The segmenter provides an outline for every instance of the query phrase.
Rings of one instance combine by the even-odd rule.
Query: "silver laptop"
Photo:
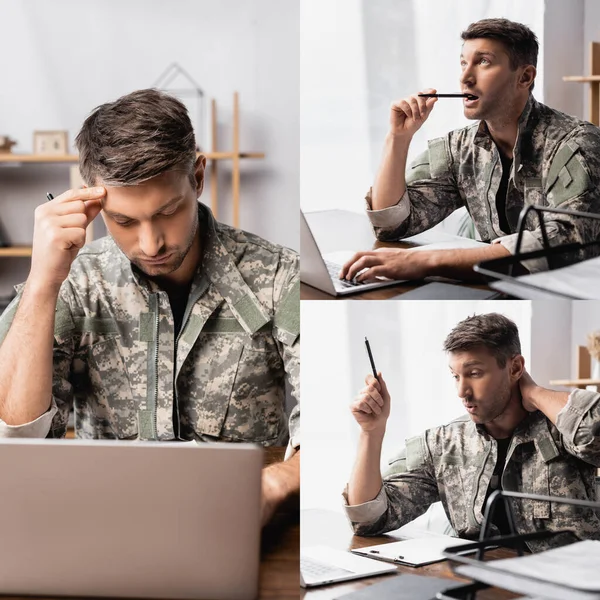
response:
[[[262,450],[258,446],[225,444],[203,445],[179,443],[9,439],[0,441],[0,514],[3,522],[0,537],[0,590],[7,595],[132,597],[139,598],[200,598],[254,600],[258,592]]]
[[[339,273],[344,263],[354,255],[355,251],[338,252],[322,255],[316,242],[303,212],[301,210],[301,259],[300,263],[301,281],[309,285],[332,295],[345,295],[395,285],[401,281],[385,279],[375,281],[363,282],[345,281],[339,279]]]
[[[300,566],[300,576],[301,586],[306,588],[384,574],[397,572],[397,567],[354,555],[348,552],[331,548],[326,546],[314,546],[301,549]]]

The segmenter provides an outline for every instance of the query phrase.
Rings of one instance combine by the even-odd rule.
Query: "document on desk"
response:
[[[442,552],[448,547],[472,543],[472,540],[466,540],[449,536],[437,535],[428,535],[427,537],[403,540],[401,541],[354,549],[351,552],[370,558],[415,567],[446,560]]]
[[[493,288],[527,299],[537,299],[531,294],[536,294],[536,290],[524,286],[523,284],[534,286],[555,295],[560,294],[575,299],[600,299],[600,257],[598,257],[560,268],[517,277],[514,283],[508,282],[495,282]]]
[[[455,569],[457,573],[466,577],[515,592],[556,600],[600,600],[600,541],[586,540],[536,554],[520,557],[490,561],[481,566],[477,565],[463,565]]]

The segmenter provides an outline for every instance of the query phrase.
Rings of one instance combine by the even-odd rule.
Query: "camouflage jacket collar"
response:
[[[532,443],[541,455],[544,462],[548,462],[557,457],[560,453],[553,438],[549,428],[549,422],[546,416],[540,410],[529,414],[518,424],[513,433],[511,442],[507,457],[507,462],[511,457],[516,446]],[[475,424],[475,428],[480,435],[487,440],[492,439],[484,425],[479,424]]]
[[[218,224],[209,208],[198,202],[199,220],[199,233],[202,237],[202,260],[199,264],[193,279],[190,295],[199,298],[211,284],[227,304],[244,330],[251,335],[270,322],[270,317],[244,279],[237,267],[234,257],[227,249],[220,237]],[[124,268],[130,272],[132,278],[140,287],[148,292],[156,292],[159,288],[155,282],[149,279],[136,267],[129,261],[125,255],[121,252],[125,264]]]

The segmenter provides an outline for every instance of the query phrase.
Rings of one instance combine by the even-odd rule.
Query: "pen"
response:
[[[464,93],[466,94],[418,94],[419,97],[432,98],[466,98],[473,101],[479,97],[472,94]]]
[[[50,201],[54,199],[54,197],[51,193],[47,193],[46,196],[48,201]]]
[[[374,377],[379,383],[379,380],[373,358],[368,340],[366,336],[365,337],[365,344],[369,359]]]

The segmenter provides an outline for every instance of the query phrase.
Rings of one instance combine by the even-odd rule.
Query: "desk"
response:
[[[366,215],[345,210],[327,210],[308,213],[304,213],[315,240],[322,254],[354,249],[358,251],[384,247],[395,248],[410,248],[417,244],[428,244],[454,240],[456,236],[437,231],[429,231],[410,238],[406,241],[394,243],[380,242],[375,239],[369,220]],[[301,283],[301,299],[306,300],[358,299],[380,300],[387,299],[409,291],[424,285],[429,281],[422,280],[402,283],[396,285],[360,293],[343,296],[332,296],[305,283]],[[460,285],[479,289],[490,290],[486,284],[468,284],[462,283]]]
[[[388,536],[366,537],[353,536],[349,525],[344,515],[328,510],[315,510],[303,510],[301,514],[302,532],[302,546],[324,545],[343,550],[368,546],[394,541],[393,537]],[[343,595],[381,581],[385,578],[397,577],[402,573],[406,573],[451,579],[455,581],[467,581],[456,576],[451,570],[448,562],[445,561],[417,568],[398,565],[399,575],[389,574],[331,585],[301,591],[301,600],[332,600]],[[513,599],[521,596],[494,587],[478,592],[477,600],[496,600]],[[505,549],[497,549],[485,554],[494,558],[504,558],[516,555],[512,551]]]

